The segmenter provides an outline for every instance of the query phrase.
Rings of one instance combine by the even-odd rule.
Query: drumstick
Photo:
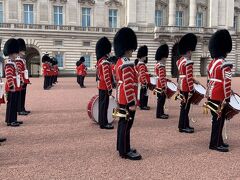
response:
[[[237,102],[239,105],[239,102],[235,96],[235,93],[233,96],[234,98]]]

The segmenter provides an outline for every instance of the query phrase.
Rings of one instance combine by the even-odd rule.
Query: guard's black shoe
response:
[[[194,128],[189,126],[188,128],[194,130]]]
[[[29,114],[31,113],[31,111],[27,111],[25,110],[23,111]]]
[[[157,118],[160,119],[168,119],[168,116],[167,116],[163,114],[163,115],[158,116]]]
[[[148,106],[144,106],[146,107],[140,107],[141,110],[150,110],[150,107]]]
[[[18,112],[18,115],[24,115],[24,116],[28,115],[28,113],[24,111],[20,111],[22,112]]]
[[[130,152],[136,153],[138,151],[134,148],[130,148]]]
[[[142,157],[139,153],[135,153],[130,151],[131,152],[126,153],[128,154],[121,155],[119,155],[123,158],[131,160],[141,160],[142,158]]]
[[[16,121],[17,123],[22,124],[23,124],[23,121]]]
[[[0,142],[4,142],[8,139],[5,138],[0,138]]]
[[[228,148],[225,147],[221,145],[222,146],[209,146],[209,149],[214,150],[221,152],[228,152],[229,151]]]
[[[194,130],[192,129],[187,128],[183,129],[179,129],[179,132],[183,133],[181,132],[188,133],[194,133]]]
[[[114,129],[114,126],[112,124],[108,124],[104,126],[100,126],[101,129]]]
[[[16,127],[18,127],[20,124],[16,122],[11,122],[13,123],[7,123],[7,126]]]
[[[223,142],[222,145],[223,147],[228,148],[229,146],[229,144]]]
[[[167,114],[162,114],[164,115],[168,117],[170,116]]]

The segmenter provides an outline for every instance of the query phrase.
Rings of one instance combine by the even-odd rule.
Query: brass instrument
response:
[[[179,94],[176,94],[175,98],[173,99],[178,100],[185,102],[186,102],[186,100],[184,96],[184,95],[181,94],[181,93],[177,93]]]
[[[123,118],[128,119],[129,115],[129,113],[126,109],[120,108],[114,108],[112,114],[113,119],[119,118]],[[126,113],[121,113],[120,110],[125,112]]]
[[[224,104],[221,105],[221,106],[217,104],[210,101],[206,102],[203,104],[204,109],[204,113],[208,114],[206,113],[208,113],[207,109],[209,109],[213,111],[215,114],[216,112],[216,115],[220,116],[223,108],[224,106]]]
[[[153,94],[156,95],[157,93],[161,94],[165,91],[163,90],[158,88],[154,88],[156,89],[153,89]]]

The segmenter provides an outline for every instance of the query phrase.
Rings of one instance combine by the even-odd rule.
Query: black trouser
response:
[[[25,111],[25,106],[26,92],[27,85],[25,82],[22,87],[22,89],[19,93],[18,106],[18,107],[17,111],[20,112]]]
[[[164,114],[165,114],[164,111],[164,107],[166,99],[166,94],[164,93],[157,93],[157,98],[158,96],[157,101],[156,117],[158,118]]]
[[[148,88],[147,86],[141,86],[140,93],[140,103],[139,101],[140,105],[139,104],[140,108],[147,107],[148,101],[148,96],[147,92]]]
[[[7,95],[7,102],[6,115],[5,122],[8,123],[16,122],[17,120],[17,112],[18,102],[19,92],[8,92]]]
[[[77,82],[80,86],[80,75],[77,75]]]
[[[127,109],[129,112],[129,117],[128,119],[124,118],[119,118],[117,133],[117,149],[119,152],[119,154],[124,155],[129,152],[131,147],[130,144],[130,131],[132,127],[134,120],[135,115],[135,111],[129,111],[129,110],[128,106],[124,105],[119,105],[120,108]],[[121,113],[125,113],[125,112],[120,110]]]
[[[189,128],[190,127],[189,124],[189,114],[191,103],[191,99],[188,100],[188,92],[180,92],[184,97],[186,101],[187,102],[181,102],[181,105],[180,114],[178,128],[181,129]]]
[[[53,83],[54,76],[49,76],[49,85],[50,87],[54,84]]]
[[[225,119],[226,118],[225,115],[225,108],[223,108],[222,112],[220,117],[218,117],[218,115],[211,110],[212,118],[212,128],[210,142],[210,146],[216,146],[214,147],[221,146],[223,144],[223,140],[222,133],[224,125]],[[222,104],[220,103],[222,102],[211,100],[210,101],[218,105]],[[212,106],[212,108],[217,109],[216,107]]]
[[[84,80],[85,76],[80,75],[79,79],[79,83],[81,87],[84,87]]]
[[[109,101],[109,97],[108,90],[103,90],[99,89],[99,102],[98,119],[100,127],[103,127],[107,125],[108,123],[108,111]]]

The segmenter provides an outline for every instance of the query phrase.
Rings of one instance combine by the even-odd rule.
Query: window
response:
[[[62,46],[63,45],[63,41],[61,40],[55,40],[54,43],[55,46]]]
[[[238,16],[234,16],[234,28],[237,32],[238,26]]]
[[[183,12],[181,11],[176,11],[176,26],[183,26]]]
[[[0,23],[3,23],[3,2],[0,2]]]
[[[159,27],[160,26],[162,25],[162,11],[160,10],[156,10],[155,13],[155,26]]]
[[[89,41],[83,41],[83,46],[87,46],[87,47],[91,46],[91,42]]]
[[[86,67],[90,68],[91,66],[91,56],[89,55],[83,55],[84,59],[85,57],[85,62],[84,63]]]
[[[33,24],[33,4],[24,4],[24,23],[27,24]]]
[[[199,27],[203,27],[203,13],[197,13],[196,18],[196,26]]]
[[[90,19],[91,15],[90,17],[91,9],[92,8],[82,8],[82,26],[85,27],[89,27],[90,25]]]
[[[63,25],[63,7],[61,6],[54,6],[54,25]]]
[[[58,63],[58,67],[63,67],[63,54],[59,53],[58,53],[56,54],[55,55],[56,60],[57,58]]]
[[[109,27],[112,28],[117,28],[117,10],[115,9],[110,9],[109,12]]]

